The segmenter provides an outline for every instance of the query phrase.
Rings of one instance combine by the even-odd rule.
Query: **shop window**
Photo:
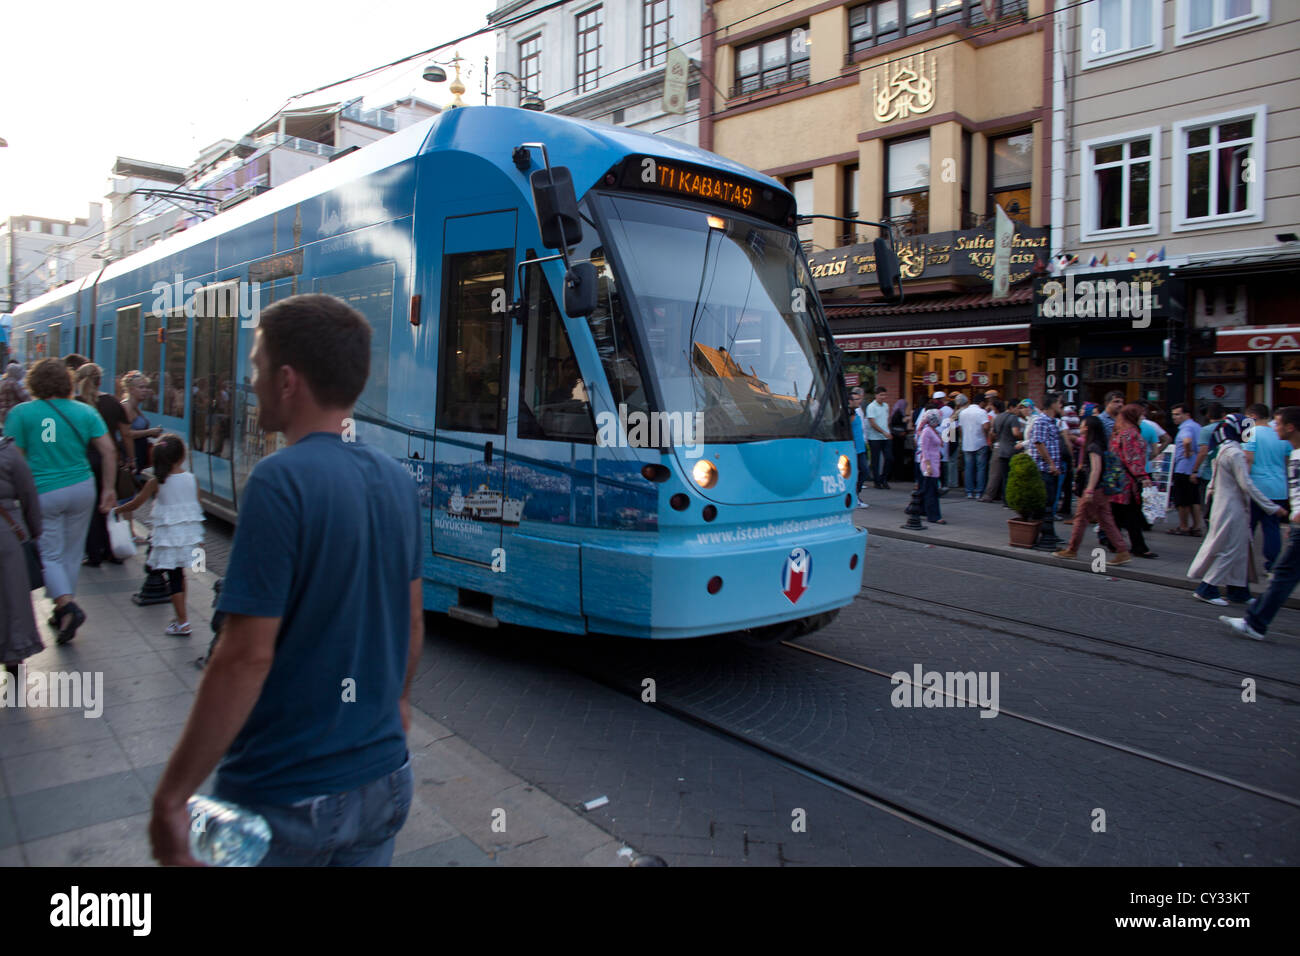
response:
[[[744,95],[807,78],[809,74],[809,52],[807,40],[807,24],[761,41],[738,48],[736,52],[736,81],[730,95]]]
[[[994,205],[1000,205],[1011,219],[1026,224],[1030,223],[1032,189],[1033,135],[1030,130],[990,138],[989,143],[989,167],[990,187],[988,213],[990,217],[995,216]]]
[[[1164,0],[1096,0],[1082,5],[1082,18],[1081,67],[1087,69],[1157,52],[1161,49],[1161,22],[1160,13]]]
[[[1150,235],[1157,232],[1159,180],[1160,129],[1153,128],[1114,138],[1084,141],[1080,151],[1082,193],[1081,238],[1085,241],[1115,237]]]
[[[886,151],[885,190],[886,217],[903,236],[927,233],[929,229],[928,217],[930,174],[930,137],[926,134],[921,137],[891,142]]]
[[[1176,231],[1218,226],[1230,223],[1263,221],[1265,108],[1259,107],[1249,111],[1174,124],[1172,228]]]

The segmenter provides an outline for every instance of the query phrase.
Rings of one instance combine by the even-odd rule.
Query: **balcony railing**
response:
[[[745,96],[805,80],[809,77],[809,61],[803,60],[788,66],[741,78],[739,82],[729,89],[729,98]]]
[[[899,238],[904,238],[929,233],[929,225],[928,214],[921,214],[913,213],[905,216],[898,216],[881,220],[893,227],[894,235]]]
[[[270,133],[258,138],[257,142],[258,146],[282,146],[299,151],[329,157],[339,151],[339,147],[332,146],[301,138],[284,135],[277,133]]]
[[[358,103],[347,107],[341,111],[341,117],[388,131],[397,131],[397,120],[394,114],[380,110],[361,108]]]

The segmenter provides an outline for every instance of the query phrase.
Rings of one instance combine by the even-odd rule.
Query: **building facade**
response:
[[[693,145],[699,142],[701,19],[704,4],[698,0],[575,0],[545,11],[543,0],[501,0],[488,22],[498,24],[495,92],[497,105],[519,106],[528,93],[542,97],[547,111],[663,135]],[[665,94],[665,73],[672,68],[684,69],[685,93],[674,103]]]
[[[1046,0],[885,0],[789,4],[770,10],[762,0],[716,0],[705,20],[705,31],[716,30],[704,60],[713,82],[701,127],[702,145],[782,179],[797,197],[800,213],[889,222],[897,237],[907,299],[900,307],[880,304],[870,243],[877,228],[823,218],[801,226],[801,234],[852,383],[883,384],[914,407],[936,391],[996,389],[1021,395],[1042,385],[1045,364],[1031,347],[1032,280],[1049,261],[1050,31],[1043,21]],[[994,213],[1000,204],[1017,223],[1008,297],[992,297]]]
[[[1060,244],[1079,260],[1058,277],[1037,282],[1039,305],[1045,305],[1044,287],[1068,289],[1084,308],[1039,310],[1034,323],[1046,354],[1075,368],[1081,398],[1097,400],[1112,388],[1152,403],[1157,419],[1171,402],[1192,401],[1199,408],[1214,400],[1239,411],[1251,403],[1300,404],[1300,341],[1293,292],[1300,273],[1300,168],[1300,6],[1278,0],[1094,0],[1058,13],[1062,142],[1056,221],[1061,225]]]
[[[11,312],[18,305],[51,289],[88,274],[101,265],[92,256],[95,247],[83,240],[92,239],[103,230],[101,204],[91,202],[87,217],[67,220],[28,215],[12,216],[0,224],[0,311]]]

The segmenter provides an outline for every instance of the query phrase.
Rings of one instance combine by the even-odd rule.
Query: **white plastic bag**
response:
[[[1143,515],[1149,523],[1154,524],[1165,517],[1166,511],[1166,500],[1165,493],[1157,486],[1153,485],[1142,488],[1142,507]]]
[[[124,560],[135,555],[136,549],[133,539],[130,520],[115,514],[109,514],[107,522],[111,549],[114,557],[120,560]]]

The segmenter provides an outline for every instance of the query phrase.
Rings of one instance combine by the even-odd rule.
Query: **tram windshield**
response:
[[[597,196],[606,243],[617,253],[616,262],[601,267],[603,281],[624,285],[622,297],[641,326],[647,366],[643,373],[654,377],[663,412],[703,413],[705,442],[726,442],[797,437],[841,439],[841,390],[829,385],[829,366],[812,280],[794,234],[735,215],[603,193]]]

